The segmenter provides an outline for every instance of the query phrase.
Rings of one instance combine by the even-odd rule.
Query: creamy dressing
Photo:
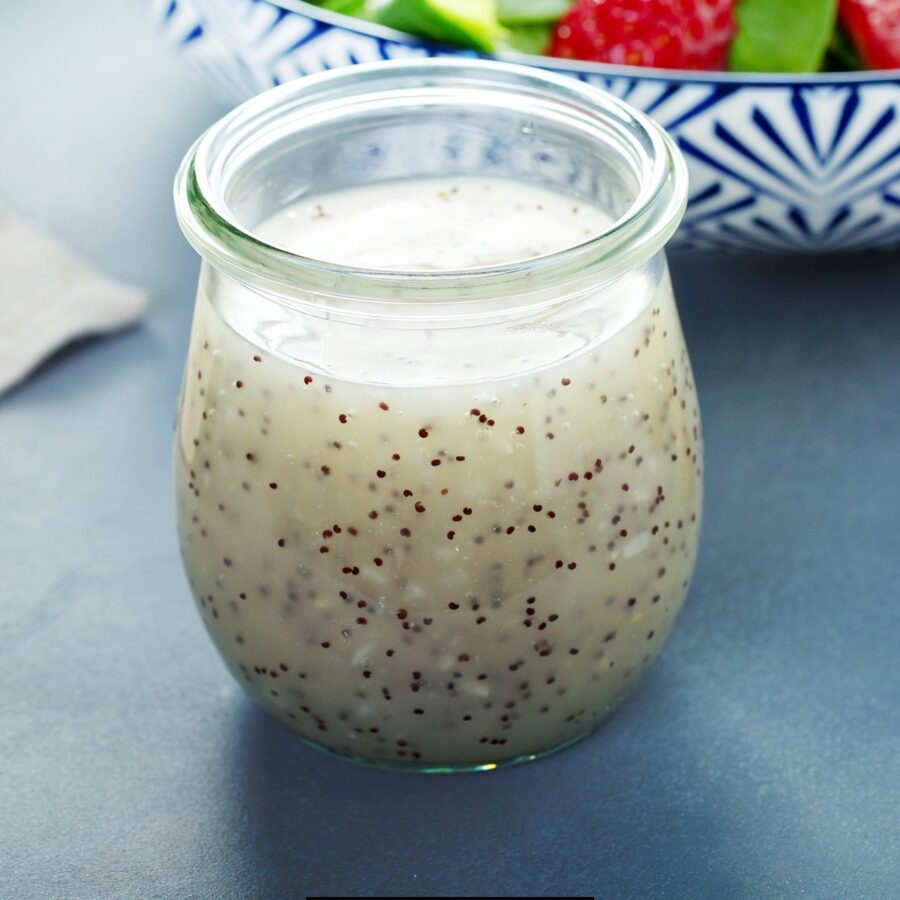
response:
[[[701,439],[693,382],[667,275],[650,298],[626,279],[620,288],[618,324],[591,347],[538,370],[436,387],[362,380],[289,361],[281,349],[239,334],[225,324],[204,291],[198,298],[182,401],[177,458],[179,524],[185,563],[206,625],[231,671],[258,702],[302,736],[335,752],[387,763],[460,766],[499,762],[552,749],[585,733],[620,701],[659,651],[685,595],[696,555],[701,499]],[[361,266],[395,269],[457,269],[531,257],[575,244],[607,225],[603,212],[525,184],[474,180],[458,182],[415,182],[357,189],[292,206],[258,227],[261,237],[303,255]]]
[[[277,246],[308,257],[334,263],[394,271],[456,270],[490,266],[546,255],[581,243],[608,227],[611,219],[598,209],[535,185],[523,190],[521,183],[494,179],[467,178],[453,181],[432,179],[412,182],[378,184],[344,191],[286,208],[256,228],[257,235]]]

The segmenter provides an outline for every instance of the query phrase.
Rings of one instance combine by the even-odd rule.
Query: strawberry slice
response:
[[[714,70],[725,68],[729,47],[735,35],[734,0],[580,0],[556,25],[547,51],[549,55],[564,58],[673,69]]]
[[[873,69],[893,69],[900,68],[900,0],[840,0],[838,16],[840,23],[848,35],[868,68]]]

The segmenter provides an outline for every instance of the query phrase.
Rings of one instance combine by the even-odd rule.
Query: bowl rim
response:
[[[296,13],[357,34],[457,54],[461,53],[506,62],[600,77],[650,80],[671,83],[691,83],[750,87],[821,86],[895,84],[900,88],[900,69],[869,70],[853,72],[805,73],[696,71],[619,65],[580,60],[573,60],[508,51],[492,55],[479,53],[470,49],[438,44],[397,30],[322,8],[304,0],[265,0],[272,6]]]

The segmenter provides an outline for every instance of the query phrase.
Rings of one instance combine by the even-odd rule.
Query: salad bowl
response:
[[[672,134],[688,161],[691,188],[687,212],[673,246],[787,252],[822,252],[900,246],[900,71],[841,72],[810,75],[673,71],[505,53],[497,57],[569,75],[609,91],[652,117]],[[407,34],[328,11],[300,0],[145,0],[149,14],[167,43],[229,103],[237,104],[266,89],[307,74],[356,63],[416,56],[472,55],[472,51],[435,45]]]

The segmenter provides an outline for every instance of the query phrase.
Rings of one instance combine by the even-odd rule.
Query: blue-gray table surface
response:
[[[198,264],[176,228],[169,193],[174,169],[188,144],[225,109],[160,44],[134,4],[103,0],[86,3],[5,3],[0,14],[0,202],[57,234],[108,273],[150,289],[154,306],[141,328],[67,349],[0,404],[0,898],[267,898],[321,894],[587,894],[605,898],[897,898],[900,883],[900,253],[802,259],[674,254],[672,266],[704,415],[708,465],[705,527],[695,582],[670,642],[634,697],[589,740],[541,763],[487,775],[423,777],[363,769],[309,750],[245,699],[213,651],[190,599],[176,549],[170,479],[171,430]]]

